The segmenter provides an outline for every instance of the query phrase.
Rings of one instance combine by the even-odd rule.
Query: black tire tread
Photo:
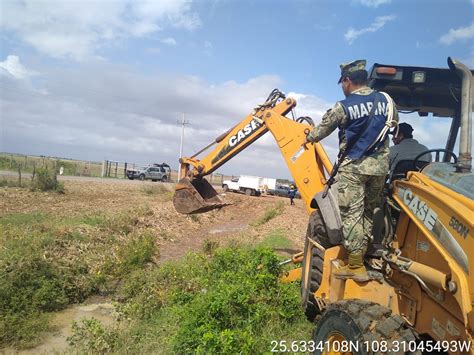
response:
[[[310,263],[309,290],[309,294],[305,296],[306,302],[303,306],[306,317],[309,321],[313,321],[320,312],[319,308],[316,303],[313,293],[320,287],[323,275],[323,270],[324,252],[317,248],[312,248],[312,257]],[[325,247],[329,247],[324,241],[327,231],[321,214],[319,210],[315,210],[310,216],[306,236],[307,237],[317,242]],[[305,250],[310,247],[309,242],[305,239]],[[306,260],[303,260],[303,265],[306,265]],[[304,292],[303,288],[301,292]]]
[[[403,318],[398,314],[393,314],[390,309],[379,304],[365,300],[357,299],[350,299],[336,302],[328,306],[323,315],[320,319],[328,312],[335,310],[341,311],[349,315],[361,331],[362,335],[362,341],[377,342],[385,340],[389,343],[395,341],[401,342],[404,341],[409,342],[416,341],[417,337],[415,331],[408,326]],[[421,352],[417,352],[409,354],[421,354]],[[382,354],[374,352],[371,354]],[[317,328],[316,327],[315,332],[316,335]]]

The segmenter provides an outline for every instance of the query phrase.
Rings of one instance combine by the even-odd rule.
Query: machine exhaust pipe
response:
[[[460,62],[448,56],[448,64],[449,68],[457,73],[461,77],[462,81],[461,106],[461,116],[460,135],[459,154],[458,165],[460,172],[466,173],[471,171],[472,165],[472,158],[471,154],[472,142],[472,111],[473,99],[472,74],[469,68]]]

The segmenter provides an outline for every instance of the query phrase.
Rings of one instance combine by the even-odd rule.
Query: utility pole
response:
[[[189,121],[186,121],[185,117],[185,113],[183,111],[183,114],[181,122],[178,121],[179,125],[180,123],[182,127],[181,136],[180,149],[179,158],[181,158],[183,153],[183,147],[184,133],[185,125],[189,124]],[[178,182],[181,178],[180,173],[181,175],[180,167],[179,165],[178,170]]]

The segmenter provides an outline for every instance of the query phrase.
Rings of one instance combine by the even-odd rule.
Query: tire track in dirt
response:
[[[247,244],[254,244],[264,239],[273,230],[283,230],[292,243],[292,247],[279,251],[289,254],[302,249],[303,238],[306,230],[307,216],[302,201],[298,200],[296,206],[289,206],[289,199],[271,196],[250,197],[245,195],[229,193],[225,196],[227,200],[233,201],[233,205],[227,206],[220,209],[191,217],[177,214],[177,218],[190,220],[195,222],[193,226],[186,225],[186,230],[182,230],[181,237],[176,240],[160,244],[160,263],[180,258],[190,251],[201,251],[204,241],[217,242],[221,247],[233,242]],[[267,209],[275,208],[280,202],[284,203],[283,213],[261,226],[254,226],[253,223],[264,214]]]

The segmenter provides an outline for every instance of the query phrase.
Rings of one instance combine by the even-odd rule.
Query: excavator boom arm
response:
[[[178,212],[187,214],[203,212],[226,205],[220,198],[214,189],[203,177],[214,171],[254,142],[268,131],[273,135],[297,186],[309,212],[314,209],[310,207],[313,196],[323,189],[327,172],[331,171],[332,165],[323,148],[319,143],[310,146],[306,149],[302,147],[311,126],[300,121],[295,121],[284,116],[296,106],[296,101],[289,97],[279,102],[274,98],[257,108],[238,124],[216,139],[214,149],[200,160],[196,158],[203,150],[191,157],[180,159],[180,176],[183,177],[177,184],[174,200],[175,207]]]
[[[265,105],[255,109],[253,113],[244,118],[241,122],[236,125],[223,134],[216,138],[214,142],[190,158],[180,158],[180,176],[183,177],[193,178],[205,176],[215,171],[229,160],[242,151],[266,133],[268,132],[268,128],[264,123],[263,117],[267,110],[268,106],[270,107],[274,105],[273,110],[281,115],[285,115],[292,110],[296,103],[293,99],[286,99],[281,102]],[[197,155],[214,144],[217,144],[212,151],[200,160],[196,159]]]

